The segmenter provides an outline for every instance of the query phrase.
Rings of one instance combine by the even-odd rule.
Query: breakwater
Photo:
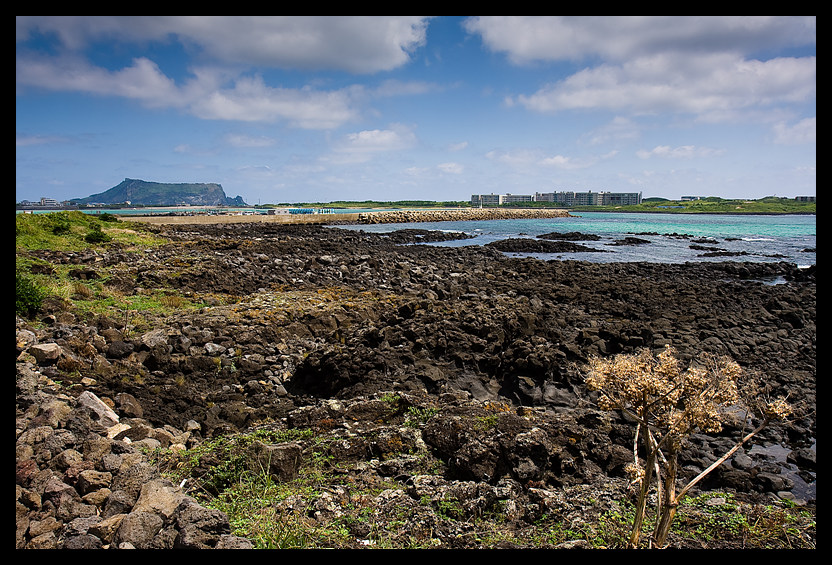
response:
[[[452,221],[492,220],[503,219],[529,219],[540,218],[569,217],[570,215],[566,210],[558,209],[511,209],[489,208],[473,209],[462,208],[458,209],[426,210],[401,210],[370,212],[358,214],[357,223],[362,224],[401,223]]]

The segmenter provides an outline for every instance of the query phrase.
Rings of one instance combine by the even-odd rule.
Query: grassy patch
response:
[[[234,534],[247,538],[259,549],[288,549],[347,547],[355,543],[346,526],[367,519],[367,509],[358,504],[345,505],[343,514],[329,521],[312,520],[305,511],[292,511],[292,501],[299,501],[301,506],[320,497],[332,485],[341,482],[332,472],[327,453],[329,441],[311,430],[290,429],[279,431],[257,431],[209,440],[190,450],[180,451],[158,450],[155,457],[161,471],[174,482],[189,481],[188,491],[205,506],[221,510],[227,514]],[[277,443],[300,440],[306,446],[304,460],[296,479],[284,482],[275,481],[267,472],[252,468],[245,454],[252,442]],[[391,484],[350,490],[350,497],[373,496]]]
[[[76,211],[64,211],[52,213],[16,215],[16,309],[20,315],[34,316],[46,297],[56,297],[71,304],[78,314],[105,314],[115,318],[132,317],[136,323],[146,314],[168,314],[176,311],[203,307],[202,302],[187,299],[172,289],[150,289],[141,294],[125,295],[108,284],[119,274],[116,270],[94,263],[96,277],[90,280],[82,280],[72,274],[84,266],[68,263],[53,263],[38,257],[39,252],[56,253],[82,253],[117,249],[121,252],[130,253],[166,244],[168,240],[154,233],[152,228],[142,223],[120,221],[116,216],[105,214],[96,216]]]
[[[168,242],[156,235],[145,225],[137,222],[115,221],[105,215],[101,217],[76,211],[63,211],[54,213],[32,214],[16,214],[16,249],[71,251],[80,251],[112,243],[130,247],[146,247]],[[95,236],[89,242],[86,237],[91,233],[100,233],[102,236]]]

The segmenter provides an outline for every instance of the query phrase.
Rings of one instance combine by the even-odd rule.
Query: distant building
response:
[[[691,201],[700,200],[704,198],[705,197],[699,196],[682,196],[680,201]]]
[[[507,203],[528,202],[534,201],[531,195],[520,195],[506,194],[500,196],[500,203],[503,204]]]
[[[795,197],[795,200],[799,202],[816,202],[816,196],[799,196]]]
[[[489,206],[496,206],[502,203],[501,200],[502,196],[491,193],[491,194],[472,195],[471,200],[471,205],[476,207]]]
[[[534,200],[540,202],[556,202],[568,206],[607,205],[615,205],[619,206],[640,204],[642,200],[642,196],[641,192],[621,193],[603,191],[597,192],[589,191],[585,192],[565,191],[548,193],[535,193]]]
[[[607,205],[623,206],[640,204],[642,200],[641,192],[625,193],[619,193],[603,191],[599,192],[587,191],[588,192],[560,191],[561,192],[537,193],[533,195],[522,195],[508,194],[500,195],[492,194],[471,195],[471,205],[476,207],[485,206],[495,206],[508,203],[527,202],[549,202],[558,203],[564,206]]]

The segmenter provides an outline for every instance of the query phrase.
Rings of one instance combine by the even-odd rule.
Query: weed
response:
[[[19,271],[16,274],[15,309],[16,314],[31,317],[41,308],[42,302],[46,295],[44,289],[35,283],[32,278]]]
[[[412,406],[408,408],[408,413],[405,425],[409,427],[419,427],[423,425],[439,411],[436,408],[430,407],[421,408],[421,407]]]
[[[499,421],[499,414],[488,414],[490,415],[476,417],[474,423],[475,427],[478,431],[483,432],[493,429],[496,427]]]

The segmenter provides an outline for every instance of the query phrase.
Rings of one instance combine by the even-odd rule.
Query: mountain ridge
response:
[[[189,205],[212,206],[247,206],[240,195],[233,198],[228,197],[219,183],[164,183],[125,178],[122,182],[107,191],[91,195],[85,198],[78,198],[70,200],[75,204],[89,204],[93,203],[114,204],[129,202],[134,205],[151,206],[170,206]]]

